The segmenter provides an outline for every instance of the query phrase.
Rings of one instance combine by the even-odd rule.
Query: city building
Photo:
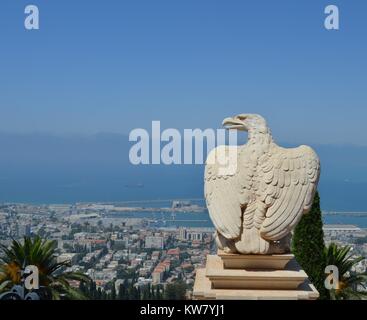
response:
[[[145,239],[145,248],[149,248],[162,249],[164,248],[164,238],[160,236],[146,236]]]

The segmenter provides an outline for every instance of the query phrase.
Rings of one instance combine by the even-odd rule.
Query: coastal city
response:
[[[9,246],[12,240],[37,235],[44,239],[53,240],[57,243],[57,262],[70,261],[64,271],[80,272],[92,278],[97,293],[102,297],[124,297],[122,292],[132,288],[138,292],[144,292],[144,288],[158,288],[154,298],[164,298],[158,295],[169,287],[175,287],[168,298],[191,299],[196,269],[204,267],[206,256],[217,252],[213,238],[214,230],[205,207],[188,201],[172,200],[166,207],[135,206],[124,204],[85,203],[50,205],[14,204],[4,204],[0,206],[0,244]],[[342,245],[351,245],[356,256],[367,256],[367,229],[348,224],[324,224],[324,239],[326,244],[333,242]],[[355,266],[357,272],[365,272],[367,265],[365,258]],[[77,288],[81,284],[77,281],[70,283]]]
[[[80,272],[84,273],[92,279],[99,292],[109,294],[119,294],[120,286],[128,283],[136,289],[140,290],[147,286],[160,287],[179,282],[182,286],[180,299],[190,298],[195,277],[195,269],[204,266],[206,255],[214,252],[213,233],[214,229],[210,227],[156,227],[157,221],[150,212],[148,208],[124,207],[106,204],[45,205],[8,204],[0,206],[0,243],[6,246],[10,245],[12,239],[20,239],[34,235],[38,235],[44,239],[57,241],[57,262],[70,261],[70,265],[65,271]],[[193,213],[203,210],[196,206],[186,202],[174,201],[171,208],[160,208],[159,212],[164,211],[173,214],[189,211]],[[147,212],[152,218],[142,218],[130,217],[129,213],[134,215],[136,211]],[[79,282],[75,281],[72,285],[78,288]]]

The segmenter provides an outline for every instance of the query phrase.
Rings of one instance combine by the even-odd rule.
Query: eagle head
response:
[[[241,131],[256,131],[262,133],[266,133],[268,132],[268,128],[266,122],[266,120],[261,116],[257,114],[240,114],[233,117],[229,117],[224,119],[222,123],[223,126],[227,129],[235,129]]]

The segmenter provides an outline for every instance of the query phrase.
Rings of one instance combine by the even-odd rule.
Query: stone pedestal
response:
[[[229,254],[219,250],[217,255],[208,255],[207,259],[206,268],[197,270],[193,293],[193,297],[198,300],[209,299],[297,299],[310,300],[318,298],[319,294],[315,287],[309,281],[307,275],[301,268],[292,254],[274,255],[251,255]]]

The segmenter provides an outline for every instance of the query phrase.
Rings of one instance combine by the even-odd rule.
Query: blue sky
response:
[[[108,132],[125,133],[136,127],[149,127],[152,120],[162,120],[162,127],[191,128],[218,127],[224,117],[245,112],[260,113],[266,117],[277,140],[298,143],[367,144],[365,125],[367,117],[367,55],[366,30],[367,1],[363,0],[345,1],[270,0],[266,1],[164,0],[86,1],[56,0],[51,1],[31,0],[26,1],[2,0],[0,8],[0,131],[17,133],[46,132],[59,134]],[[31,3],[37,5],[40,11],[40,31],[26,31],[23,26],[25,5]],[[324,9],[327,4],[338,4],[340,12],[340,31],[327,31],[323,26],[325,16]]]

